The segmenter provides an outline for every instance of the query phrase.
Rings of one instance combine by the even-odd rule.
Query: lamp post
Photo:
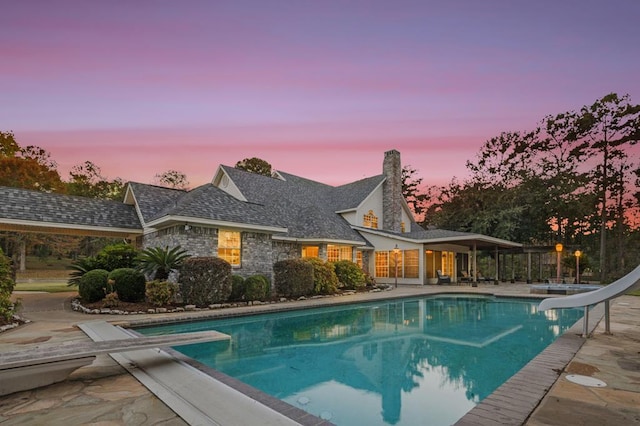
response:
[[[580,282],[579,273],[580,275],[579,264],[579,259],[581,255],[582,254],[580,250],[576,250],[574,253],[574,254],[576,258],[576,284],[579,284]]]
[[[563,249],[563,245],[560,243],[556,243],[555,247],[557,254],[557,283],[561,283],[561,253]]]
[[[397,281],[398,275],[398,255],[400,251],[397,244],[396,244],[393,250],[394,255],[395,269],[395,275],[394,273],[395,281],[395,288],[397,288],[398,284],[398,279]]]

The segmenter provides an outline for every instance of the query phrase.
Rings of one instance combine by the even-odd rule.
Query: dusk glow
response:
[[[89,159],[102,168],[105,177],[149,183],[156,174],[173,168],[186,174],[192,187],[210,181],[218,164],[232,165],[246,157],[261,157],[276,169],[334,185],[381,173],[383,153],[391,148],[401,151],[403,163],[414,167],[427,185],[442,184],[466,176],[465,162],[473,158],[484,141],[505,131],[530,130],[545,116],[583,107],[609,93],[629,94],[633,103],[640,103],[640,47],[637,33],[640,5],[636,0],[511,2],[505,1],[207,1],[163,1],[107,2],[60,0],[4,2],[0,19],[1,78],[0,131],[13,131],[20,146],[38,145],[51,153],[64,180],[70,168]]]

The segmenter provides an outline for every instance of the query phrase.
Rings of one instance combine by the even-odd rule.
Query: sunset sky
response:
[[[336,186],[380,173],[384,151],[395,148],[430,186],[466,176],[465,160],[473,159],[484,141],[505,131],[533,129],[544,116],[582,107],[609,93],[629,94],[633,103],[640,103],[640,0],[432,1],[179,0],[82,0],[4,1],[0,15],[0,131],[13,131],[20,146],[36,145],[50,151],[64,180],[70,167],[89,160],[100,166],[105,177],[149,183],[156,174],[173,168],[186,174],[192,187],[210,181],[218,164],[232,165],[246,157],[259,157],[272,164],[274,168]]]

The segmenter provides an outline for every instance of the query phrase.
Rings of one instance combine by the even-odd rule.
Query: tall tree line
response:
[[[429,206],[423,224],[454,230],[475,232],[534,245],[562,243],[566,245],[580,247],[598,260],[596,264],[603,282],[622,274],[640,262],[640,157],[631,148],[640,141],[640,105],[633,104],[629,96],[611,93],[582,108],[544,117],[533,130],[505,132],[484,142],[475,160],[466,162],[472,176],[464,181],[452,180],[448,186],[429,189],[432,202]]]

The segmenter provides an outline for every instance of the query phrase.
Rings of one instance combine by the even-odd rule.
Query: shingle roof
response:
[[[283,172],[279,172],[283,179],[263,176],[226,166],[221,166],[247,200],[266,206],[274,222],[288,229],[286,237],[306,239],[329,239],[365,242],[359,233],[353,230],[348,222],[335,211],[358,204],[357,197],[363,198],[367,195],[355,194],[349,197],[347,201],[343,200],[344,190],[289,174]],[[364,184],[357,185],[353,187],[373,187],[373,181],[367,180]]]
[[[133,182],[129,182],[128,185],[133,192],[141,214],[143,218],[144,222],[148,222],[157,216],[157,214],[168,206],[174,205],[178,199],[186,193],[186,191]]]
[[[55,224],[93,226],[103,228],[121,228],[135,230],[141,230],[142,228],[134,207],[118,201],[104,200],[50,193],[7,187],[0,187],[0,218],[43,222]]]

